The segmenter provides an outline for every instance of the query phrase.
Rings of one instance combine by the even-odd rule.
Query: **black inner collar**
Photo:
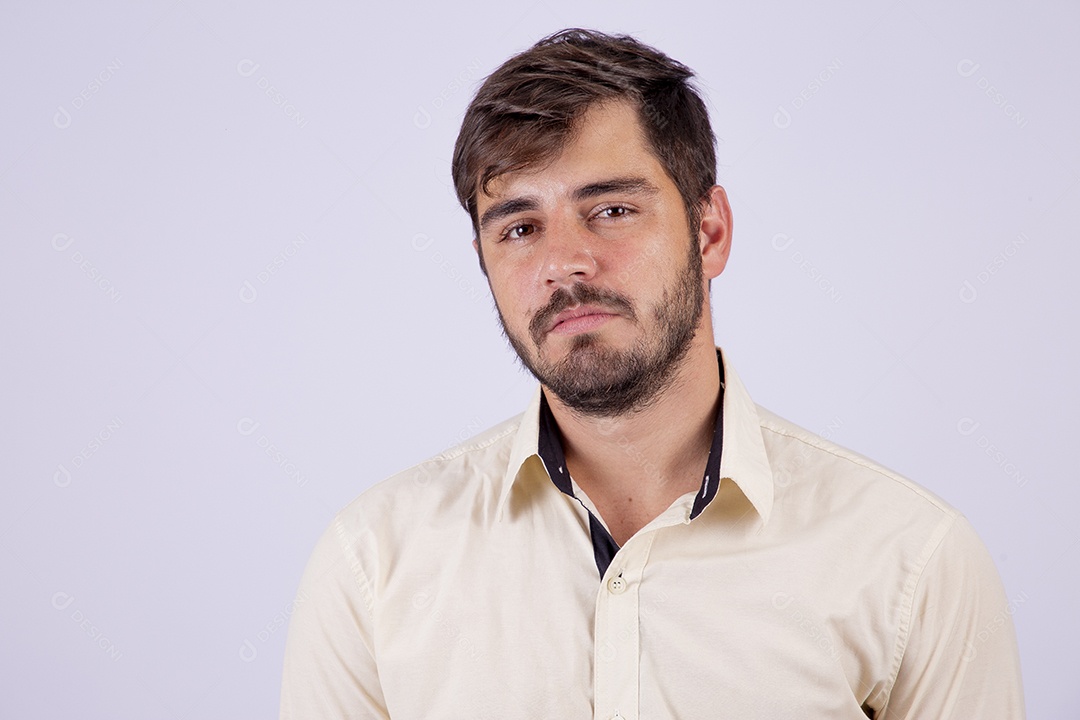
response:
[[[542,391],[539,415],[538,453],[552,481],[560,491],[581,502],[574,494],[566,465],[560,432],[545,395]],[[720,400],[711,447],[700,489],[695,499],[690,516],[691,521],[699,515],[715,496],[719,485],[719,472],[722,449],[723,419],[724,370],[722,358],[718,349],[717,353],[720,378]],[[602,579],[619,547],[600,521],[588,510],[591,536],[595,560]]]

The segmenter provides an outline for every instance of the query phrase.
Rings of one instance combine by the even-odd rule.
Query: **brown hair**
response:
[[[637,105],[639,118],[651,148],[682,196],[692,230],[700,218],[700,204],[716,181],[715,141],[705,105],[690,81],[694,73],[686,66],[631,37],[575,28],[563,30],[538,41],[533,47],[509,59],[485,80],[466,111],[454,150],[452,173],[458,199],[471,217],[475,234],[479,235],[476,198],[479,190],[486,191],[491,181],[505,173],[518,171],[555,158],[571,137],[577,121],[591,104],[607,100],[629,100]]]

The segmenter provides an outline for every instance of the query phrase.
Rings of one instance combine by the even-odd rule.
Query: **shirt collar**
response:
[[[716,494],[716,484],[709,487],[711,479],[718,475],[722,482],[733,482],[754,507],[764,523],[768,521],[773,502],[773,477],[765,450],[756,406],[721,349],[717,347],[724,386],[722,407],[706,472],[710,479],[703,482],[702,492],[698,493],[691,516],[696,516]],[[541,387],[537,386],[532,399],[521,420],[512,445],[509,460],[502,481],[495,515],[501,518],[513,488],[535,470],[547,477],[537,449],[543,423],[541,419],[543,396]],[[568,477],[550,479],[561,490],[560,481],[568,485]],[[715,454],[720,454],[718,472]]]
[[[774,494],[773,476],[765,448],[757,407],[724,353],[720,350],[725,376],[723,447],[719,473],[722,482],[734,482],[754,507],[761,519],[763,524],[767,523],[773,506]]]

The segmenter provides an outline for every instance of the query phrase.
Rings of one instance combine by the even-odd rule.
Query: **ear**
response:
[[[718,184],[711,188],[701,206],[702,210],[699,231],[700,250],[702,255],[702,267],[704,276],[710,280],[721,274],[725,267],[730,251],[732,232],[732,218],[730,206],[724,189]]]

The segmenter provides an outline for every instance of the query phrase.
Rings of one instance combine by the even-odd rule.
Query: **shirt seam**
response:
[[[341,513],[347,512],[352,507],[361,503],[369,493],[373,493],[378,487],[396,479],[409,476],[419,470],[454,460],[464,455],[484,450],[514,434],[519,430],[521,423],[521,417],[508,419],[505,423],[512,423],[506,428],[480,442],[472,443],[466,441],[387,476],[362,492],[341,509]]]
[[[826,446],[812,441],[812,438],[803,437],[783,428],[768,424],[768,421],[762,421],[760,425],[762,429],[798,442],[828,454],[840,460],[860,466],[899,485],[928,502],[951,518],[958,514],[956,510],[925,490],[916,485],[902,475],[838,446]]]
[[[482,441],[471,443],[466,441],[422,461],[403,471],[404,472],[429,464],[456,459],[465,454],[485,449],[508,436],[516,433],[520,428],[522,419],[520,415],[515,419],[508,420],[513,424]]]
[[[369,577],[363,569],[357,556],[351,549],[346,536],[346,531],[344,527],[343,518],[339,515],[335,520],[334,525],[335,533],[344,558],[348,563],[353,576],[353,580],[369,613],[374,617],[374,600]]]
[[[352,552],[345,527],[345,513],[353,506],[362,502],[364,497],[374,490],[377,486],[401,476],[406,476],[421,468],[458,458],[466,454],[486,449],[517,431],[521,424],[521,416],[504,421],[509,426],[481,441],[472,443],[466,441],[450,448],[443,452],[416,463],[386,478],[381,482],[369,488],[355,498],[336,515],[333,525],[340,548],[352,572],[354,581],[369,612],[374,615],[374,595],[369,577],[363,569],[357,556]]]
[[[352,574],[353,581],[367,610],[370,619],[371,635],[365,639],[362,634],[357,633],[358,639],[370,655],[375,667],[375,680],[378,685],[380,696],[385,697],[385,691],[379,671],[375,645],[376,640],[375,635],[376,618],[374,598],[370,579],[363,569],[358,556],[352,550],[348,540],[343,518],[340,513],[333,523],[335,532],[343,557],[347,561]]]
[[[888,705],[910,638],[914,608],[915,595],[928,566],[941,549],[945,539],[956,525],[960,513],[954,513],[949,517],[943,518],[924,546],[918,567],[909,576],[903,590],[901,622],[897,630],[897,638],[891,671],[885,685],[871,700],[876,701],[884,698],[882,706],[883,716],[887,711]]]

